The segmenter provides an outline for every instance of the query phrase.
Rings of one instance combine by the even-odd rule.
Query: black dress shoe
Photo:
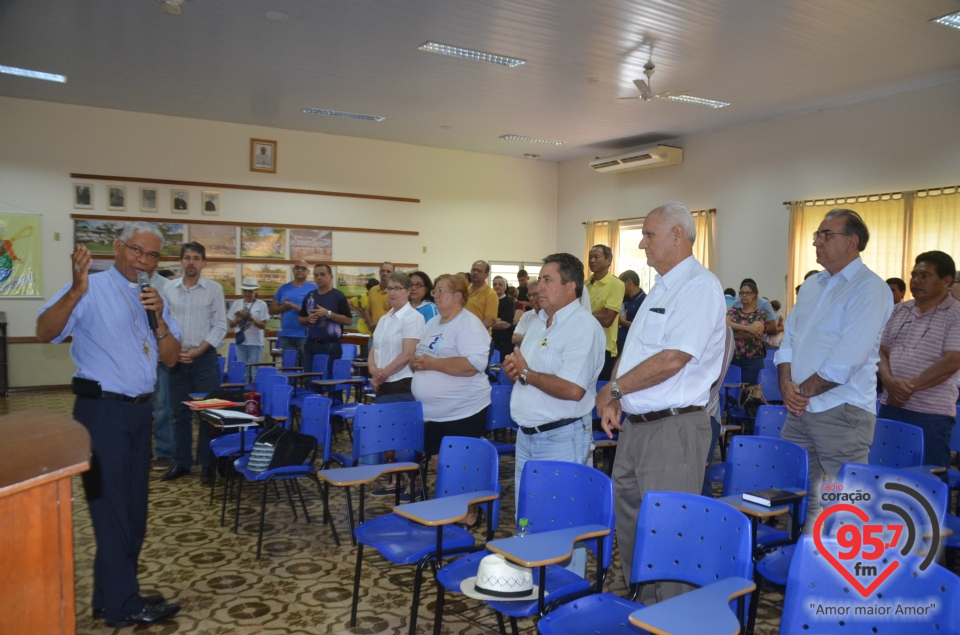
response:
[[[163,604],[165,600],[164,596],[160,594],[148,596],[143,597],[144,602],[148,606]],[[93,608],[93,619],[97,620],[101,619],[105,619],[105,610],[101,608]]]
[[[170,481],[175,480],[190,474],[190,469],[175,464],[172,468],[161,477],[161,481]]]
[[[176,615],[180,609],[180,605],[176,603],[162,603],[151,605],[145,605],[141,611],[116,622],[107,622],[107,626],[111,628],[120,628],[136,624],[144,624],[149,625],[163,621]]]
[[[201,482],[208,485],[210,484],[212,471],[210,467],[202,468],[201,473]]]

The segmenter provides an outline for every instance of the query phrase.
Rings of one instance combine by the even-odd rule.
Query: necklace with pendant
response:
[[[150,359],[150,349],[146,337],[142,334],[139,326],[139,322],[133,307],[126,295],[126,293],[111,275],[111,279],[119,290],[133,317],[138,336],[141,340],[143,347],[142,351],[148,360]]]

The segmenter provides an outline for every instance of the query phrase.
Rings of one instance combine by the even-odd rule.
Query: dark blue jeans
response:
[[[924,438],[924,464],[949,467],[950,455],[949,443],[956,418],[943,415],[923,413],[882,404],[878,416],[880,418],[894,420],[918,426],[923,430]],[[945,480],[946,474],[940,477]]]
[[[191,364],[177,363],[169,372],[169,383],[170,399],[174,414],[174,430],[175,446],[174,461],[176,465],[189,469],[193,462],[192,441],[193,421],[193,412],[181,402],[190,400],[189,393],[209,393],[219,389],[222,377],[218,362],[216,349],[208,348],[206,352],[200,355]],[[209,439],[206,425],[200,425],[198,443],[199,462],[202,468],[209,467],[210,462]]]
[[[325,340],[321,341],[308,339],[304,345],[303,354],[303,364],[304,372],[311,372],[313,367],[313,356],[320,354],[324,354],[329,356],[329,360],[324,379],[332,378],[333,361],[342,358],[342,346],[340,340]]]
[[[743,383],[754,385],[758,383],[758,379],[759,371],[763,369],[764,365],[763,358],[754,359],[733,357],[731,364],[741,368],[741,374]]]

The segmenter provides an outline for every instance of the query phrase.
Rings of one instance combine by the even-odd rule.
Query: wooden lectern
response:
[[[71,477],[88,469],[91,451],[89,435],[83,426],[68,417],[38,410],[20,412],[0,418],[0,609],[1,631],[5,633],[72,634],[76,631]]]

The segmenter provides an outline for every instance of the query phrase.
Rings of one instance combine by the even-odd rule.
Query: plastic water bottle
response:
[[[518,525],[514,537],[525,537],[529,535],[529,530],[528,525],[529,523],[527,518],[519,518]]]

